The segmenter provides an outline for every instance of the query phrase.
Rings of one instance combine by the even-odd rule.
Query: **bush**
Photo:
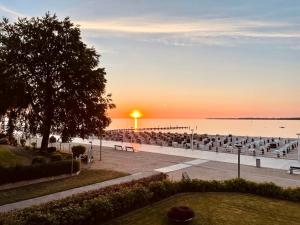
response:
[[[181,224],[191,220],[195,217],[195,214],[193,210],[188,207],[184,206],[181,206],[177,207],[173,207],[168,211],[167,215],[170,221],[173,222],[179,223]]]
[[[20,143],[22,147],[25,147],[26,141],[25,139],[20,139]]]
[[[25,166],[20,166],[4,168],[0,167],[0,184],[2,184],[20,181],[26,180],[37,179],[39,178],[55,176],[63,174],[69,174],[71,171],[72,160],[63,160],[63,161],[59,161],[48,163],[43,164],[39,163],[31,165]],[[80,170],[80,162],[74,159],[73,164],[73,172],[76,172]]]
[[[164,183],[164,182],[160,181],[162,182],[151,182],[148,187],[149,187],[150,191],[153,192],[154,198],[157,199],[161,199],[166,197],[169,196],[167,188]]]
[[[38,156],[34,157],[31,164],[33,165],[36,164],[43,164],[47,163],[47,161],[45,157],[41,156]]]
[[[51,161],[59,161],[63,160],[63,159],[62,155],[58,153],[55,153],[50,156]]]
[[[17,146],[18,142],[16,138],[14,137],[10,137],[9,139],[9,143],[14,146]]]
[[[72,152],[74,157],[79,157],[79,156],[84,154],[86,150],[86,147],[81,145],[77,145],[79,146],[73,146],[72,148]]]
[[[99,221],[103,222],[111,219],[133,210],[162,199],[169,195],[185,192],[214,192],[218,191],[229,192],[242,192],[256,194],[269,197],[272,196],[278,198],[300,202],[300,188],[291,189],[293,188],[283,189],[271,183],[264,183],[260,184],[240,179],[236,179],[225,181],[207,181],[197,180],[174,182],[165,180],[166,175],[162,174],[158,174],[147,178],[104,188],[79,194],[38,206],[30,207],[22,210],[6,213],[5,216],[0,214],[0,224],[20,224],[24,225],[41,224],[69,225],[70,224],[83,225],[94,224]],[[190,218],[194,215],[192,210],[185,207],[177,207],[168,213],[172,218],[184,220]]]
[[[9,143],[8,139],[6,138],[1,138],[0,141],[0,145],[8,145]]]
[[[37,145],[37,143],[36,142],[32,142],[31,145],[33,149],[36,149]]]
[[[56,147],[48,147],[47,150],[48,153],[54,153],[56,151]]]
[[[52,135],[49,139],[49,141],[52,145],[52,143],[56,143],[57,141],[55,137],[53,136]]]

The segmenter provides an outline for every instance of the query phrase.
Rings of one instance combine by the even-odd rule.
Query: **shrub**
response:
[[[77,145],[79,146],[73,146],[72,148],[72,152],[74,157],[79,157],[79,156],[84,154],[86,150],[86,147],[81,145]]]
[[[25,146],[25,150],[27,151],[31,150],[31,147],[29,146]]]
[[[50,156],[51,161],[59,161],[63,160],[63,159],[62,155],[58,153],[55,153]]]
[[[59,161],[48,163],[43,164],[39,163],[31,165],[25,166],[20,166],[4,168],[0,167],[0,184],[2,184],[20,181],[26,180],[37,179],[39,178],[55,176],[63,174],[69,174],[71,171],[72,160],[63,160],[63,161]],[[73,162],[73,172],[76,172],[80,170],[80,162],[76,160],[74,161]]]
[[[150,177],[122,184],[112,186],[71,196],[64,199],[51,202],[38,206],[31,207],[21,210],[0,215],[0,224],[17,224],[26,225],[39,224],[67,225],[71,224],[82,225],[94,224],[99,221],[103,222],[148,204],[162,199],[169,195],[183,192],[198,191],[199,192],[230,191],[252,193],[270,197],[271,196],[288,200],[300,201],[300,188],[290,189],[283,189],[271,183],[267,183],[259,184],[241,179],[237,179],[226,181],[207,181],[197,180],[174,182],[163,180],[167,177],[163,174],[159,174]],[[172,218],[185,220],[193,217],[193,211],[185,207],[177,207],[168,213]]]
[[[20,143],[22,147],[25,147],[26,141],[25,139],[20,139]]]
[[[179,223],[181,224],[191,220],[195,217],[195,214],[193,210],[188,207],[184,206],[181,206],[177,207],[173,207],[168,211],[167,215],[170,221],[173,222]]]
[[[47,163],[47,161],[45,157],[41,156],[38,156],[34,157],[31,164],[43,164]]]
[[[16,138],[14,137],[10,137],[9,139],[9,143],[14,146],[17,146],[18,142]]]
[[[55,137],[53,136],[52,135],[49,139],[49,141],[52,145],[52,143],[56,143],[57,141]]]
[[[56,147],[48,147],[47,150],[48,153],[52,153],[56,151]]]
[[[36,149],[37,145],[37,143],[36,142],[32,142],[31,145],[33,149]]]
[[[160,182],[151,182],[148,187],[149,187],[150,191],[153,192],[154,198],[155,199],[161,199],[165,197],[169,196],[168,191],[164,183],[162,181]]]
[[[9,143],[8,139],[6,138],[1,138],[0,141],[0,145],[8,145]]]

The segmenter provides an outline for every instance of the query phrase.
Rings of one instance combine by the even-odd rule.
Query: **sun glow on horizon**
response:
[[[142,113],[138,110],[133,110],[130,114],[130,115],[134,120],[134,128],[137,129],[138,127],[138,119],[142,117]]]
[[[138,110],[133,110],[130,114],[131,117],[135,119],[137,119],[142,117],[142,113]]]

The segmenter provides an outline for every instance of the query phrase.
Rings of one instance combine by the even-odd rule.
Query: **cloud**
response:
[[[6,7],[7,6],[1,5],[0,6],[0,11],[4,12],[15,18],[19,17],[23,17],[25,16],[21,13]]]
[[[170,45],[181,46],[185,46],[197,44],[213,45],[230,46],[244,42],[248,42],[252,40],[257,41],[264,41],[267,39],[286,39],[300,39],[300,33],[298,27],[294,24],[270,21],[245,20],[233,19],[196,19],[190,20],[182,19],[183,20],[155,18],[157,19],[141,18],[116,18],[111,20],[91,21],[76,21],[76,23],[80,25],[82,29],[94,35],[101,34],[115,35],[119,37],[126,36],[134,37],[143,41],[154,42]]]
[[[227,19],[220,20],[214,19],[210,20],[206,20],[182,21],[167,21],[162,19],[160,20],[149,20],[142,18],[123,18],[119,19],[96,21],[76,21],[76,23],[80,24],[82,29],[97,30],[117,32],[154,34],[155,33],[165,34],[180,33],[208,32],[230,32],[239,30],[245,28],[273,27],[282,26],[285,24],[277,23],[269,23],[258,21],[243,21],[225,20]]]

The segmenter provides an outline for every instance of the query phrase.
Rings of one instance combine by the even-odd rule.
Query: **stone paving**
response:
[[[169,175],[171,179],[177,180],[181,179],[182,172],[187,172],[190,177],[207,180],[223,180],[235,178],[237,177],[237,164],[210,160],[195,159],[186,157],[182,157],[171,155],[143,152],[136,152],[136,153],[114,150],[111,148],[103,147],[103,161],[98,161],[99,157],[96,154],[96,161],[91,167],[97,169],[110,169],[115,168],[129,173],[138,171],[152,171],[165,172]],[[290,186],[295,187],[300,187],[300,175],[295,174],[293,175],[289,174],[287,170],[267,168],[256,168],[255,166],[241,165],[241,177],[247,179],[258,182],[263,182],[267,181],[276,183],[278,185],[286,187]]]

